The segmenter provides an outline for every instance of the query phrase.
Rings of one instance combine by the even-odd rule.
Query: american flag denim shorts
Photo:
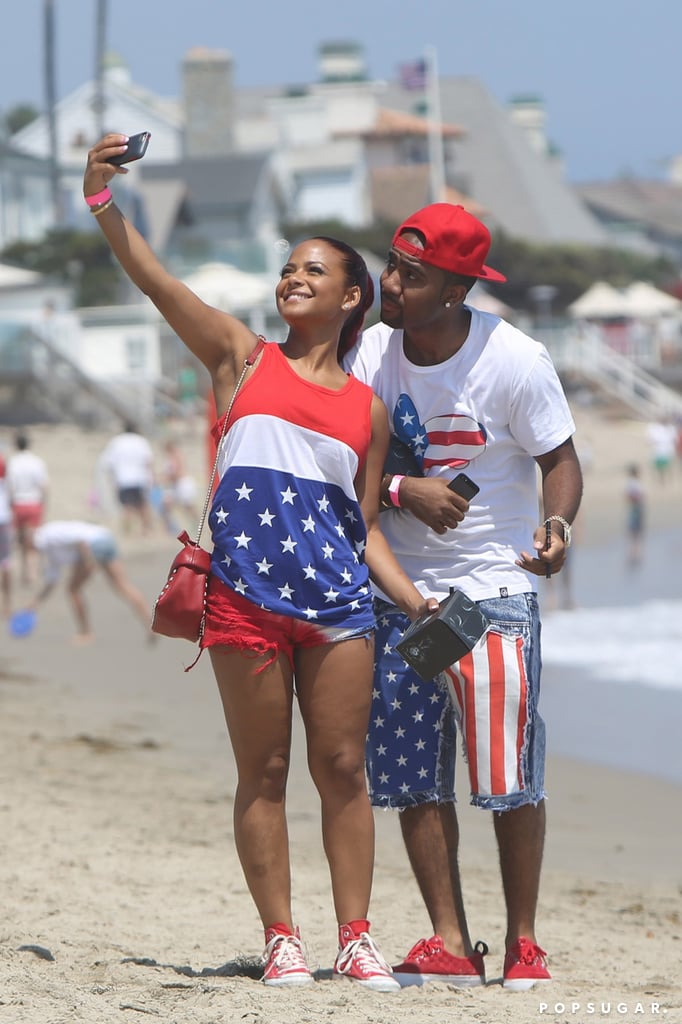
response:
[[[477,646],[436,680],[424,682],[402,659],[394,649],[409,621],[396,607],[376,601],[377,624],[375,678],[367,748],[367,766],[371,798],[374,806],[399,808],[427,802],[445,802],[455,800],[454,786],[457,728],[461,732],[464,758],[469,772],[471,804],[498,812],[544,799],[545,726],[538,712],[540,673],[540,628],[537,595],[527,593],[477,602],[491,625]]]

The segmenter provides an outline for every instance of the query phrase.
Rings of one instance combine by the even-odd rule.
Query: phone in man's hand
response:
[[[448,488],[463,497],[469,502],[479,493],[480,487],[464,473],[460,473],[448,484]]]
[[[129,137],[126,151],[119,155],[109,158],[107,162],[114,165],[118,166],[141,159],[145,154],[151,136],[151,132],[145,131]]]

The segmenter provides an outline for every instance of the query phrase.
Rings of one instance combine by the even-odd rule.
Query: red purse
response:
[[[153,632],[169,637],[185,639],[194,643],[200,640],[203,634],[205,615],[205,603],[211,560],[211,555],[183,531],[178,538],[184,546],[174,559],[166,582],[155,604],[151,628]]]
[[[205,500],[197,531],[197,540],[193,541],[185,530],[178,537],[183,546],[173,561],[165,584],[154,605],[151,629],[154,633],[174,638],[181,638],[195,643],[203,638],[206,608],[206,597],[211,561],[211,554],[201,547],[199,543],[207,515],[218,465],[220,450],[226,432],[228,419],[236,396],[248,369],[254,363],[265,343],[261,337],[259,343],[244,363],[241,375],[237,382],[224,417],[222,431],[216,449],[216,454]]]

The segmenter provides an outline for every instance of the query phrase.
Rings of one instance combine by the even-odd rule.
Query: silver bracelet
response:
[[[565,518],[560,515],[555,514],[547,517],[542,525],[546,525],[549,523],[555,521],[562,525],[564,536],[564,541],[566,548],[570,547],[572,538],[572,531],[571,526]]]

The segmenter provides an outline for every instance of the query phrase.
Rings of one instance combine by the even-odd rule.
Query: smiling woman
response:
[[[308,238],[292,250],[276,288],[277,307],[289,330],[284,344],[265,344],[255,360],[249,358],[260,341],[241,320],[209,305],[165,270],[143,238],[117,209],[107,183],[127,169],[110,161],[126,151],[127,136],[105,136],[90,151],[84,179],[84,197],[117,259],[133,282],[148,295],[176,333],[209,370],[219,419],[213,430],[222,440],[217,463],[219,477],[209,517],[213,542],[202,647],[208,646],[239,774],[234,810],[235,839],[244,874],[265,930],[264,983],[272,986],[301,985],[313,981],[291,913],[291,885],[285,804],[292,729],[294,684],[306,732],[310,771],[321,798],[324,846],[328,856],[340,944],[334,973],[374,990],[395,991],[400,987],[369,934],[368,911],[374,855],[374,828],[364,772],[364,751],[372,689],[374,615],[369,577],[373,577],[412,620],[438,603],[425,601],[398,565],[378,526],[379,486],[388,443],[388,412],[371,389],[345,373],[339,364],[339,348],[353,345],[374,292],[363,258],[343,242],[329,237]],[[244,381],[232,403],[237,378]]]

